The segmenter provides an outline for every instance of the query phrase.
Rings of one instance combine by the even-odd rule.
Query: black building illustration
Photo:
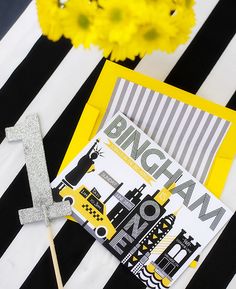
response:
[[[113,225],[116,229],[116,233],[111,240],[107,240],[102,244],[106,247],[120,260],[128,264],[125,259],[129,259],[136,250],[138,255],[138,250],[141,245],[140,242],[144,237],[160,219],[166,211],[165,206],[169,202],[169,198],[171,194],[168,189],[164,188],[160,191],[158,190],[152,195],[147,195],[140,201],[141,195],[142,197],[142,192],[146,185],[142,185],[139,189],[135,189],[132,191],[130,191],[124,196],[128,199],[135,205],[131,211],[126,209],[119,203],[108,213],[108,217],[111,221]],[[143,204],[147,204],[150,203],[154,203],[158,206],[159,212],[158,218],[152,219],[150,218],[147,225],[137,237],[132,240],[132,242],[126,242],[125,246],[122,246],[122,253],[118,253],[115,247],[113,246],[112,241],[130,221],[142,208]],[[152,216],[153,214],[153,206],[148,204],[145,208],[145,214]],[[150,250],[151,247],[156,245],[151,245],[152,240],[147,239],[145,244],[143,244],[144,251],[147,246],[146,252]],[[130,227],[127,233],[130,237],[131,236],[133,228],[134,227]],[[143,254],[142,254],[137,258],[139,261]],[[136,257],[135,255],[134,261]]]
[[[81,157],[78,161],[77,165],[69,172],[68,172],[58,185],[52,189],[53,198],[55,202],[60,202],[62,199],[61,195],[60,197],[60,192],[64,187],[68,187],[72,189],[77,185],[84,176],[86,174],[95,171],[95,167],[94,165],[97,158],[102,155],[101,149],[96,148],[98,143],[99,143],[99,139],[97,139],[87,152],[86,154]]]
[[[114,227],[117,228],[125,218],[130,212],[120,201],[107,215]],[[139,189],[135,188],[133,191],[129,190],[125,195],[126,198],[135,206],[141,201],[142,193],[143,189],[147,186],[144,184],[142,185],[141,185]]]
[[[129,254],[122,260],[122,263],[126,265],[134,274],[137,274],[143,267],[146,262],[147,262],[150,255],[153,250],[157,245],[169,232],[172,228],[174,224],[176,218],[177,212],[168,215],[160,219],[160,220],[144,238],[137,246],[133,248]]]
[[[185,236],[186,232],[183,228],[179,234],[164,251],[154,262],[151,262],[141,269],[136,275],[150,288],[159,288],[158,284],[161,284],[164,288],[169,288],[171,282],[173,277],[176,273],[184,264],[190,257],[201,245],[197,241],[194,245],[192,236]]]
[[[173,277],[177,272],[190,257],[201,245],[197,241],[194,245],[192,236],[185,236],[186,232],[183,228],[178,235],[172,242],[164,251],[155,261],[148,264],[141,270],[137,274],[140,279],[147,285],[151,288],[156,288],[157,284],[160,283],[167,288],[169,287]],[[149,285],[153,283],[153,287]]]
[[[157,270],[162,275],[168,275],[169,277],[173,277],[174,275],[197,249],[197,248],[201,246],[197,241],[196,244],[193,244],[193,237],[189,235],[187,239],[186,235],[185,237],[186,231],[182,229],[178,236],[174,239],[174,240],[166,249],[156,260],[154,263]]]

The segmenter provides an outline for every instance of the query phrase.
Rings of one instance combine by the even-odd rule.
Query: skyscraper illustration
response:
[[[125,217],[131,212],[119,202],[107,215],[114,227],[117,228],[119,225],[125,218]],[[147,186],[144,184],[142,185],[141,185],[139,189],[137,189],[129,190],[125,195],[126,198],[131,201],[134,205],[135,207],[141,200],[142,193],[143,189]]]
[[[139,247],[141,246],[140,242],[147,234],[158,221],[164,215],[166,211],[165,207],[168,202],[171,195],[170,191],[164,187],[161,191],[158,190],[152,195],[147,194],[144,198],[141,199],[145,185],[143,185],[138,189],[134,189],[133,191],[129,191],[125,196],[129,200],[134,203],[134,207],[130,211],[126,209],[119,202],[108,214],[108,216],[116,230],[116,233],[111,240],[108,240],[103,243],[118,259],[130,265],[130,261],[127,262],[134,252],[138,251]],[[152,246],[151,243],[155,244],[157,240],[154,240],[156,235],[160,235],[153,229],[155,231],[153,240],[146,239],[146,243],[142,244],[144,251],[146,247],[147,248],[145,253],[149,251]],[[127,228],[125,238],[129,240],[125,241],[122,241],[122,244],[116,244],[115,240],[118,238],[117,235],[121,238],[123,228]],[[143,229],[132,239],[132,235],[135,229],[135,225],[138,226],[137,231],[142,227]],[[140,218],[137,224],[133,224],[129,226],[130,222],[138,215]],[[145,215],[149,222],[144,222],[141,215]],[[139,256],[134,256],[133,260],[137,259],[138,260],[142,257],[139,252]],[[167,229],[165,227],[163,230]]]
[[[122,260],[122,263],[126,265],[134,274],[137,274],[142,268],[147,261],[153,250],[157,245],[169,232],[172,228],[174,224],[176,217],[177,212],[170,214],[160,219],[160,220],[144,238],[137,246],[133,248],[131,252]]]

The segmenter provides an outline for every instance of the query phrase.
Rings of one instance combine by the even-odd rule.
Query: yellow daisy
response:
[[[143,10],[146,4],[145,0],[137,0],[139,1],[131,0],[128,1],[124,0],[116,1],[118,0],[99,0],[99,6],[101,7],[101,11],[99,17],[97,17],[95,24],[98,37],[96,42],[103,51],[105,57],[110,56],[110,59],[115,61],[122,60],[126,58],[134,59],[139,52],[138,47],[133,45],[133,40],[137,32],[138,23],[139,23],[142,16]]]
[[[133,40],[130,40],[130,42],[121,43],[115,42],[110,42],[105,39],[106,40],[100,40],[99,42],[99,46],[103,52],[104,57],[108,57],[113,61],[125,60],[127,58],[134,60],[135,58],[139,53],[139,49],[136,45],[135,47]]]
[[[143,56],[157,49],[168,52],[172,52],[181,44],[186,42],[189,37],[192,28],[195,22],[195,17],[193,7],[195,0],[111,0],[36,0],[38,9],[39,21],[44,35],[47,35],[50,40],[58,40],[63,34],[72,41],[72,44],[76,47],[82,44],[87,48],[92,44],[96,44],[103,50],[106,57],[110,56],[111,60],[123,60],[126,58],[134,59],[137,55]]]
[[[130,40],[131,36],[133,36],[137,31],[137,22],[139,21],[139,17],[142,13],[142,9],[145,4],[145,1],[139,0],[118,0],[120,1],[114,0],[99,0],[100,7],[102,7],[100,15],[96,20],[96,28],[101,35],[99,36],[106,38],[109,42],[124,43]]]
[[[77,47],[82,43],[84,47],[88,47],[92,44],[96,37],[96,34],[94,30],[94,23],[95,17],[98,12],[98,8],[96,2],[92,1],[84,0],[70,0],[66,3],[63,15],[63,28],[65,37],[70,38],[74,46]]]
[[[150,53],[154,50],[161,50],[167,52],[172,52],[181,44],[185,43],[188,39],[195,21],[193,8],[194,0],[172,0],[158,1],[148,0],[147,11],[145,12],[148,16],[149,21],[140,26],[140,34],[136,37],[137,43],[140,43],[140,55],[143,56],[147,53]]]
[[[63,32],[61,22],[62,6],[60,6],[58,0],[36,0],[39,21],[42,31],[43,35],[45,35],[51,40],[56,41],[62,36]]]
[[[139,28],[139,32],[136,36],[134,40],[139,46],[140,52],[140,56],[144,56],[146,54],[150,53],[154,50],[160,49],[164,51],[168,50],[169,43],[168,38],[176,34],[176,29],[171,23],[170,7],[165,3],[163,3],[160,1],[155,2],[150,0],[145,12],[146,17],[140,24]]]

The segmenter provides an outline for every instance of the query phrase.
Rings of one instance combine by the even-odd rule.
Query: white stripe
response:
[[[9,289],[17,289],[21,286],[32,270],[32,269],[37,263],[48,247],[47,230],[44,223],[40,222],[41,223],[24,225],[11,244],[1,258],[0,267],[1,276],[0,281],[0,288]],[[53,233],[55,237],[65,222],[65,219],[60,218],[62,219],[53,221]]]
[[[33,0],[11,28],[0,42],[0,66],[1,70],[0,79],[0,89],[10,76],[15,69],[21,62],[41,35],[41,31],[38,23],[37,16],[35,0],[34,2]]]
[[[201,87],[198,91],[198,94],[209,100],[222,105],[225,106],[230,99],[230,98],[236,90],[236,67],[235,63],[236,57],[236,34],[229,44],[208,76]]]
[[[77,49],[73,49],[69,52],[55,71],[25,111],[20,119],[24,118],[26,114],[35,113],[39,114],[43,137],[48,132],[79,89],[95,67],[101,58],[102,57],[101,52],[94,48],[90,50],[84,50],[82,47]],[[24,164],[23,149],[22,151],[21,143],[8,143],[5,138],[0,146],[0,183],[2,184],[0,187],[0,198],[11,183]]]
[[[236,167],[236,158],[234,158],[231,169],[230,170],[224,190],[221,196],[221,200],[233,211],[236,211],[236,202],[235,185]]]
[[[18,142],[14,143],[8,143],[5,138],[1,143],[0,148],[0,181],[2,185],[0,187],[0,197],[3,197],[2,196],[8,187],[24,165],[24,157],[21,143]]]
[[[235,289],[236,285],[236,275],[235,273],[234,277],[229,284],[226,289]]]
[[[179,46],[174,53],[168,53],[157,51],[154,52],[150,55],[145,56],[145,58],[140,61],[135,70],[155,78],[163,81],[168,75],[186,49],[201,27],[206,20],[208,16],[217,4],[219,0],[210,0],[206,1],[196,1],[195,9],[196,17],[197,22],[192,32],[191,36],[189,40],[186,44]]]

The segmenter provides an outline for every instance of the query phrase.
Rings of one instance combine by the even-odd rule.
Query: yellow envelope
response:
[[[228,174],[234,157],[236,153],[236,112],[211,102],[200,97],[177,88],[157,80],[133,71],[108,61],[106,62],[93,91],[84,109],[69,146],[63,161],[59,172],[61,172],[68,164],[89,141],[96,133],[105,114],[108,105],[116,82],[118,78],[123,78],[183,102],[203,110],[231,122],[231,125],[218,150],[211,167],[204,185],[213,193],[218,197],[221,195]]]

